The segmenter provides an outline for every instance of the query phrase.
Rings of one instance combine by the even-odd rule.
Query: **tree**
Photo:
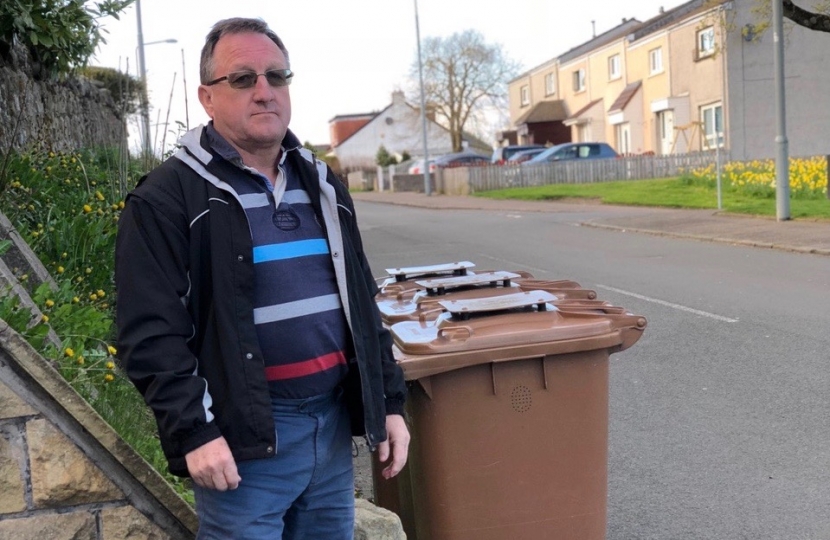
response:
[[[120,13],[135,0],[99,0],[92,2],[81,0],[43,0],[13,1],[3,0],[0,4],[0,56],[7,56],[16,39],[29,50],[35,64],[40,71],[36,75],[45,76],[66,74],[85,65],[100,43],[105,43],[100,19],[111,16],[117,19]]]
[[[822,0],[816,3],[813,7],[814,12],[807,10],[797,5],[791,0],[783,0],[782,7],[782,15],[795,23],[811,30],[825,32],[830,32],[830,1],[826,0]],[[753,10],[762,22],[756,26],[755,32],[760,35],[768,26],[772,11],[771,0],[757,0]]]
[[[450,133],[453,150],[457,152],[462,149],[462,133],[467,122],[476,114],[481,112],[489,106],[499,107],[505,105],[507,94],[507,82],[518,74],[519,65],[506,57],[500,46],[486,43],[482,34],[472,29],[444,38],[426,38],[423,43],[422,52],[424,100],[439,119],[443,120]],[[418,88],[419,74],[417,59],[413,64],[411,74],[415,88]],[[420,102],[420,91],[414,93],[418,98],[412,101]]]
[[[398,162],[395,156],[390,154],[383,144],[378,149],[376,156],[376,162],[379,166],[386,167],[392,165],[399,163]]]

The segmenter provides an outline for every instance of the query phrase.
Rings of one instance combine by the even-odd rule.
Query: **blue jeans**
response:
[[[277,432],[277,452],[274,458],[236,462],[241,481],[237,490],[221,491],[195,487],[196,507],[200,522],[197,540],[261,539],[276,540],[352,540],[354,527],[354,480],[349,416],[341,395],[343,391],[339,389],[332,393],[305,399],[284,399],[271,401]]]

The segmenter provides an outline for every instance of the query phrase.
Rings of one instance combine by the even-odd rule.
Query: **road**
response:
[[[577,225],[605,211],[602,207],[555,213],[433,210],[359,202],[356,210],[374,275],[383,276],[385,268],[467,260],[481,269],[528,270],[538,278],[572,279],[598,292],[599,297],[648,318],[649,324],[642,339],[630,349],[611,357],[608,540],[738,539],[830,539],[830,257],[603,230]]]

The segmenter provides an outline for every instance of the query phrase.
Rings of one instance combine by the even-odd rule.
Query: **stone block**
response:
[[[27,435],[30,457],[33,499],[35,507],[40,508],[48,507],[53,508],[61,506],[120,500],[124,498],[123,494],[87,456],[69,439],[47,420],[34,420],[27,423]]]
[[[37,413],[14,392],[0,381],[0,420],[24,416],[29,416]]]
[[[354,540],[406,540],[406,535],[403,530],[400,519],[397,515],[390,511],[376,506],[364,499],[355,499],[355,529]]]
[[[97,540],[96,521],[94,515],[88,512],[72,512],[74,513],[45,515],[0,521],[0,540],[25,540],[30,539],[67,540]]]
[[[124,506],[124,507],[103,509],[101,513],[103,528],[102,540],[171,540],[169,536],[153,523],[143,514],[132,506]]]
[[[14,441],[10,440],[6,437],[7,433],[0,433],[0,514],[7,514],[26,511],[25,486],[19,460],[15,457],[23,450],[16,446]]]

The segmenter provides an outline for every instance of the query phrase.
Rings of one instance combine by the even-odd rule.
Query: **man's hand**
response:
[[[406,425],[404,419],[401,415],[388,415],[386,418],[387,440],[378,445],[378,457],[380,462],[384,463],[392,457],[391,463],[383,469],[382,474],[384,478],[389,479],[397,475],[402,469],[406,463],[408,455],[408,447],[410,440],[410,435]]]
[[[189,472],[194,482],[201,487],[223,491],[236,489],[241,479],[238,474],[236,464],[228,445],[224,437],[220,437],[209,442],[186,454],[185,458]]]

